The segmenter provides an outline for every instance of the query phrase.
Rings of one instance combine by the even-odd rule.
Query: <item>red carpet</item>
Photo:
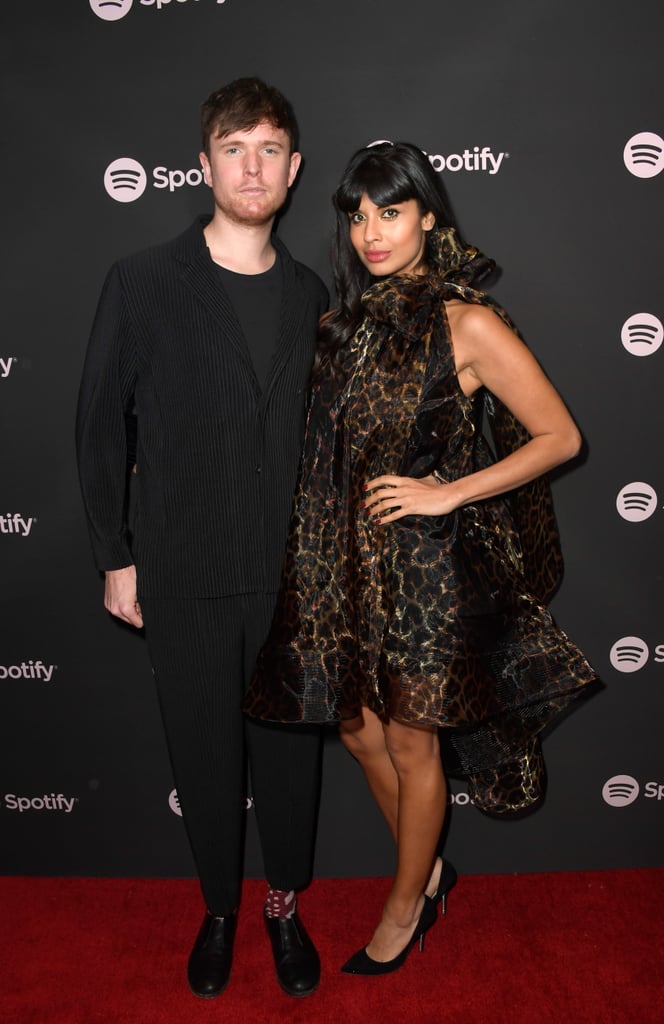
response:
[[[197,883],[186,880],[0,878],[2,954],[0,1024],[306,1024],[572,1024],[661,1024],[664,1020],[664,869],[657,870],[462,877],[450,896],[447,916],[428,933],[423,955],[414,950],[403,969],[381,980],[342,976],[338,969],[345,958],[368,940],[388,886],[387,880],[317,880],[301,902],[302,917],[319,945],[324,973],[318,992],[303,1001],[287,997],[278,989],[260,914],[264,883],[245,882],[233,973],[228,990],[216,1000],[198,1001],[187,989],[184,972],[187,953],[203,916]]]

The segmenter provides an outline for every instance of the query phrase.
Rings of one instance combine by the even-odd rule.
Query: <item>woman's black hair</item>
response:
[[[331,366],[333,372],[339,373],[338,354],[362,320],[361,296],[372,281],[372,276],[359,259],[351,243],[349,214],[357,211],[364,194],[380,208],[412,199],[417,201],[421,214],[433,212],[437,227],[452,227],[453,220],[441,182],[425,154],[413,144],[401,143],[381,143],[359,150],[351,157],[332,200],[336,213],[336,225],[332,256],[333,273],[339,305],[324,321],[321,327],[318,349],[313,374],[316,378],[324,365]],[[425,242],[424,264],[429,254],[428,247]]]

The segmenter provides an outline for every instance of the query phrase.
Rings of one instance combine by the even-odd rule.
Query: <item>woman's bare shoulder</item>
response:
[[[492,309],[477,303],[466,302],[460,299],[453,299],[445,302],[445,308],[451,330],[458,334],[462,334],[468,337],[480,335],[488,331],[492,332],[505,330],[509,330],[499,316]]]

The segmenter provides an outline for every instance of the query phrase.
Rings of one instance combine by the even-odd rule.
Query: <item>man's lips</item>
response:
[[[374,263],[379,263],[383,261],[389,257],[390,253],[389,251],[381,251],[369,250],[365,252],[365,257],[369,262]]]

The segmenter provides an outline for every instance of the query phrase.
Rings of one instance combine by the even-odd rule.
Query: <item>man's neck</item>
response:
[[[271,239],[272,220],[265,224],[253,226],[235,223],[219,216],[218,212],[204,229],[205,238],[213,261],[223,267],[237,273],[249,275],[259,274],[271,269],[275,260],[275,252]]]

